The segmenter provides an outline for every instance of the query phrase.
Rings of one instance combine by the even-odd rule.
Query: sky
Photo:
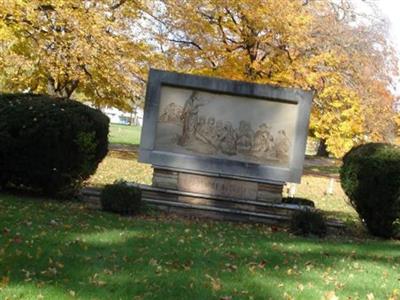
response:
[[[399,59],[400,57],[400,0],[376,0],[383,13],[390,21],[390,32],[391,38],[395,44],[397,51]],[[400,96],[400,80],[399,78],[395,81],[398,83],[394,85],[393,91],[396,95]]]
[[[391,36],[394,41],[396,44],[398,52],[400,56],[400,0],[377,0],[377,3],[381,9],[383,14],[390,20],[391,25],[390,30]]]

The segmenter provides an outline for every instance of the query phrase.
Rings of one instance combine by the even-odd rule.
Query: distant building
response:
[[[105,107],[107,108],[102,108],[101,111],[109,117],[111,123],[119,124],[130,125],[142,126],[143,122],[143,109],[138,107],[137,107],[131,112],[125,112],[112,107]]]

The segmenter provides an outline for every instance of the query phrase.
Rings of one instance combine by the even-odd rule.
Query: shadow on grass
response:
[[[320,209],[321,212],[329,219],[334,219],[342,221],[345,224],[349,226],[353,226],[362,227],[362,224],[358,216],[351,212],[343,211],[333,211]]]
[[[5,296],[14,295],[34,300],[40,292],[45,298],[68,298],[72,295],[82,299],[199,299],[219,299],[225,296],[231,296],[235,299],[281,299],[288,295],[297,295],[309,299],[320,299],[327,290],[336,290],[337,295],[353,295],[357,292],[361,298],[372,290],[377,298],[386,298],[398,284],[398,270],[400,262],[399,243],[370,240],[363,242],[341,239],[316,240],[294,237],[284,232],[273,233],[267,226],[236,224],[198,220],[191,221],[180,219],[142,216],[135,218],[124,218],[109,214],[88,211],[78,204],[33,201],[0,195],[0,229],[4,230],[0,238],[0,278],[9,278],[8,285],[0,290]]]

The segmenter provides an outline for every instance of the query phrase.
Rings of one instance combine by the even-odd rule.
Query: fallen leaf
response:
[[[10,280],[8,276],[3,276],[0,281],[0,287],[6,287],[9,283]]]
[[[338,300],[340,299],[336,296],[335,291],[328,291],[330,292],[326,292],[324,296],[324,300]]]
[[[220,290],[222,287],[222,283],[221,285],[220,279],[217,278],[213,278],[213,277],[207,274],[205,276],[211,280],[211,285],[213,290],[216,291]]]

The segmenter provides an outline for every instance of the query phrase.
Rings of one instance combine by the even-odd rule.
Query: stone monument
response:
[[[139,161],[152,164],[154,171],[152,186],[144,188],[143,200],[160,205],[194,209],[207,207],[211,212],[213,207],[237,211],[249,209],[249,205],[274,207],[281,202],[283,185],[287,182],[299,182],[302,174],[310,112],[313,94],[308,91],[183,74],[151,69],[148,82],[141,139]],[[260,211],[253,207],[252,212]]]

